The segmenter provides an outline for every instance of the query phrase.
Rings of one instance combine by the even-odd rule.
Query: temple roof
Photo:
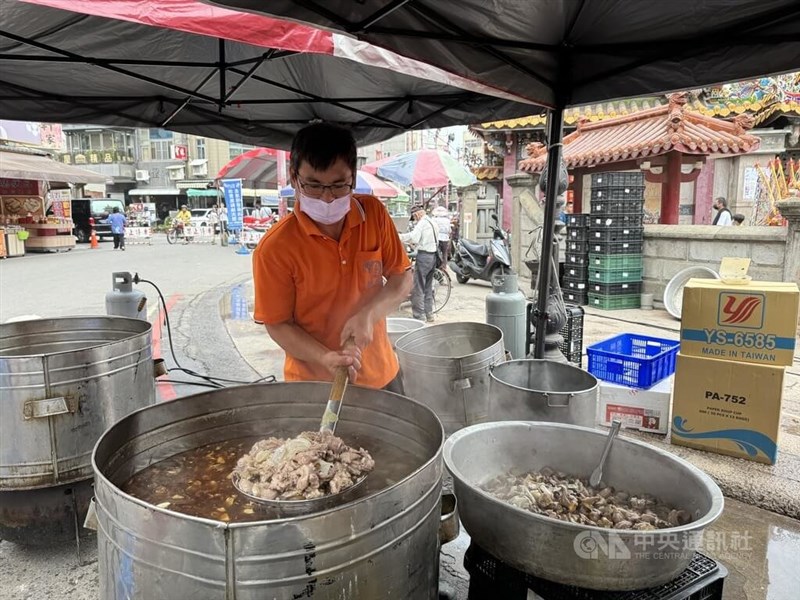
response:
[[[685,92],[669,96],[669,104],[594,123],[584,120],[579,121],[577,130],[563,138],[564,158],[568,168],[599,165],[650,156],[657,156],[673,150],[692,155],[725,154],[742,154],[757,149],[760,142],[759,138],[745,132],[753,126],[753,118],[748,115],[739,115],[731,122],[703,114],[689,109]],[[534,172],[542,170],[546,161],[546,148],[538,142],[527,145],[530,158],[521,161],[518,166],[521,170]]]
[[[645,97],[570,108],[565,111],[564,118],[566,125],[573,126],[583,119],[594,122],[629,114],[666,104],[666,97]],[[478,132],[487,131],[519,130],[543,127],[546,123],[546,114],[539,114],[530,116],[484,123],[471,127]]]

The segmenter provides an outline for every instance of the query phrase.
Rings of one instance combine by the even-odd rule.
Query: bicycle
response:
[[[177,243],[178,239],[181,238],[183,239],[184,243],[188,243],[192,241],[194,237],[186,236],[185,233],[185,225],[181,225],[180,223],[175,221],[170,228],[167,233],[167,241],[169,244],[173,244]]]
[[[442,267],[436,267],[434,271],[433,286],[434,314],[439,312],[447,303],[450,297],[452,288],[452,281],[449,274]],[[412,262],[412,272],[416,264],[416,252],[408,254]],[[412,301],[410,296],[406,299],[406,303]]]

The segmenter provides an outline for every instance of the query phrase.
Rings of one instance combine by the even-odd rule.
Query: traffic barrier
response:
[[[125,231],[125,239],[126,245],[152,245],[152,229],[149,227],[127,227]]]
[[[198,226],[185,226],[184,231],[184,235],[189,239],[190,243],[215,243],[217,234],[215,234],[215,228],[212,226],[206,226],[202,227]]]

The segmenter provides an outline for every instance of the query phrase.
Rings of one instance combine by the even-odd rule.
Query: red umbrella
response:
[[[270,148],[255,148],[238,156],[225,165],[218,173],[215,179],[240,179],[252,183],[253,187],[276,186],[278,182],[278,150]]]

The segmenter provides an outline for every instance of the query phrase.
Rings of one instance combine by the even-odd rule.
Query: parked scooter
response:
[[[492,282],[493,275],[512,271],[509,238],[509,233],[500,228],[496,215],[492,215],[495,225],[490,227],[493,232],[493,237],[488,244],[480,244],[461,238],[456,243],[454,255],[448,264],[455,274],[458,282],[464,284],[471,278]]]

